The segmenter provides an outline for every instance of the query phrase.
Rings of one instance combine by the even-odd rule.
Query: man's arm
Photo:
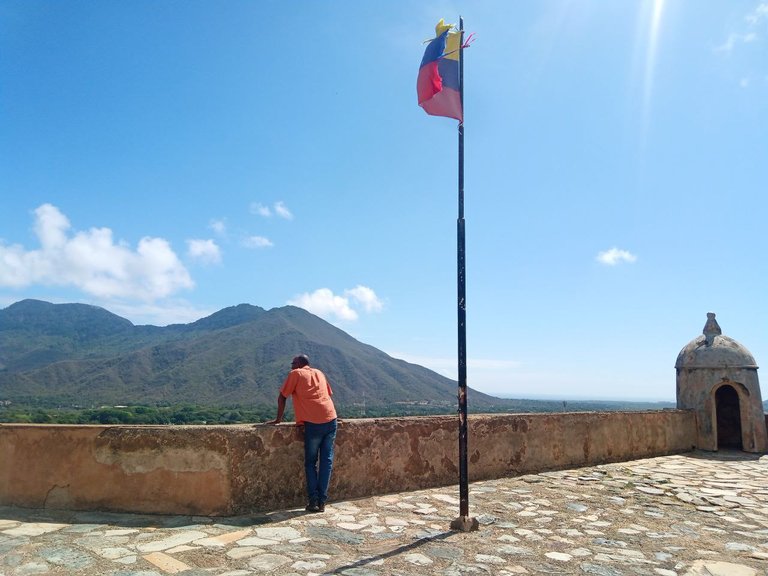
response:
[[[279,424],[282,420],[286,405],[286,399],[281,393],[278,395],[277,406],[277,414],[276,419],[268,422],[265,424]]]

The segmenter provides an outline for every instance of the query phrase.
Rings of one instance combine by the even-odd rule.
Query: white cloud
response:
[[[763,19],[768,20],[768,2],[761,2],[752,13],[748,14],[745,18],[748,23],[753,26],[758,26]]]
[[[27,250],[19,244],[9,245],[0,242],[0,286],[19,288],[36,284],[73,286],[93,296],[104,298],[132,298],[148,301],[166,297],[183,289],[191,289],[194,284],[188,272],[165,239],[143,237],[134,251],[124,242],[114,242],[110,228],[92,228],[86,231],[71,232],[71,223],[54,205],[43,204],[34,211],[35,217],[34,231],[40,243],[40,250]]]
[[[254,202],[250,204],[249,210],[253,214],[258,215],[264,217],[271,217],[272,215],[270,208],[259,203]]]
[[[379,312],[384,306],[373,290],[361,284],[352,289],[344,291],[344,295],[335,295],[330,289],[320,288],[311,293],[306,293],[299,295],[288,301],[288,304],[298,306],[328,320],[333,319],[348,321],[354,321],[358,319],[358,312],[354,309],[361,306],[365,312]]]
[[[278,201],[273,204],[272,208],[265,206],[257,202],[251,202],[249,209],[252,214],[268,218],[276,215],[284,219],[289,220],[293,219],[293,215],[289,209],[285,205],[283,201]]]
[[[243,239],[242,244],[244,247],[254,249],[273,247],[272,241],[265,237],[254,235]]]
[[[731,33],[723,43],[715,47],[713,51],[717,52],[728,53],[732,52],[736,45],[751,42],[750,38],[754,39],[754,35],[750,34],[741,34]]]
[[[213,239],[192,239],[187,241],[188,249],[188,256],[193,259],[197,260],[204,264],[215,264],[220,263],[222,258],[220,248]]]
[[[382,310],[383,304],[372,289],[361,285],[359,285],[352,289],[345,291],[345,295],[359,302],[364,308],[366,312],[378,312]]]
[[[613,266],[623,262],[632,263],[636,261],[637,257],[628,251],[619,249],[615,247],[605,251],[601,252],[596,256],[596,260],[601,263],[609,266]]]
[[[284,204],[282,201],[274,203],[274,209],[276,214],[282,218],[290,220],[293,219],[293,215]]]
[[[348,299],[342,296],[334,295],[330,289],[324,288],[315,290],[313,293],[306,293],[299,295],[288,301],[288,304],[303,308],[310,312],[326,319],[335,318],[343,320],[352,321],[357,320],[358,314],[350,307]]]
[[[215,232],[218,236],[226,236],[227,230],[226,220],[222,218],[223,219],[212,219],[210,222],[208,227]]]
[[[714,47],[713,51],[717,53],[729,53],[732,51],[736,41],[736,35],[730,34],[726,40],[721,44]]]
[[[732,52],[737,45],[753,43],[758,41],[763,30],[758,28],[764,21],[768,23],[768,2],[761,2],[754,10],[745,16],[749,31],[730,33],[727,39],[720,45],[714,48],[715,52],[721,52],[728,53]]]

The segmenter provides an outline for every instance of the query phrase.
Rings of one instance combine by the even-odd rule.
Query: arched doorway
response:
[[[740,406],[738,393],[731,385],[724,385],[717,389],[715,398],[718,448],[734,449],[743,450]]]

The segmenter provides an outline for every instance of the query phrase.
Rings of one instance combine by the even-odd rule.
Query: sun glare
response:
[[[643,127],[644,133],[646,133],[650,119],[652,98],[658,46],[659,42],[659,32],[664,6],[664,0],[651,0],[652,4],[652,10],[648,35],[645,63],[643,90]]]

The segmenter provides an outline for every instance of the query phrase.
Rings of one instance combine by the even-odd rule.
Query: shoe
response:
[[[315,502],[314,501],[310,501],[307,506],[306,505],[305,511],[310,512],[317,512],[322,511],[320,506]]]
[[[325,508],[324,503],[319,503],[317,506],[317,511],[320,512],[324,512],[325,510]]]

